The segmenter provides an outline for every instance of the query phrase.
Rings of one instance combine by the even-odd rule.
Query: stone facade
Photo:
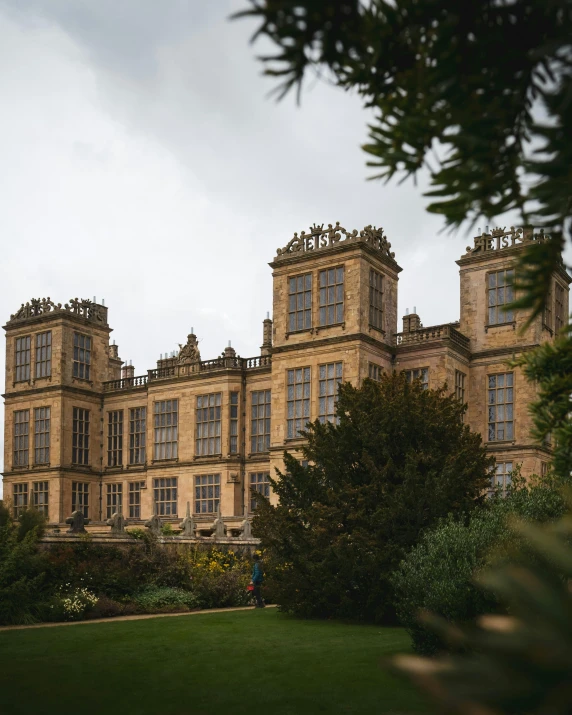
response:
[[[137,377],[132,365],[122,365],[117,346],[111,343],[106,306],[75,299],[62,307],[45,298],[25,305],[6,323],[5,452],[4,495],[15,511],[33,504],[47,512],[49,523],[63,525],[73,512],[81,511],[90,531],[106,525],[116,512],[141,527],[157,512],[163,521],[178,526],[190,501],[189,517],[198,536],[211,535],[220,513],[227,536],[239,536],[250,509],[251,485],[264,491],[267,474],[281,468],[284,448],[301,457],[296,420],[329,419],[331,408],[321,395],[340,379],[356,384],[380,371],[407,370],[432,388],[446,384],[469,404],[465,421],[480,433],[500,466],[521,464],[523,474],[541,473],[550,456],[550,446],[532,442],[528,406],[536,392],[519,371],[507,368],[506,361],[552,337],[562,321],[567,322],[570,279],[562,266],[554,275],[550,309],[522,333],[527,314],[506,312],[497,306],[507,302],[513,279],[510,273],[516,258],[529,241],[545,239],[541,233],[497,230],[481,235],[460,259],[460,321],[424,328],[417,312],[403,317],[403,331],[398,331],[397,297],[400,268],[382,230],[371,227],[350,232],[338,225],[314,226],[278,251],[273,263],[273,319],[264,319],[261,355],[243,359],[229,346],[215,360],[202,360],[192,331],[178,354],[159,358],[156,367]],[[493,382],[503,413],[495,412],[492,438],[489,400]],[[513,381],[510,394],[501,380]]]

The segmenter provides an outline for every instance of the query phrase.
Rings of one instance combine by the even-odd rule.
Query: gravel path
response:
[[[79,621],[64,622],[44,623],[29,625],[1,626],[0,631],[53,627],[82,625],[106,623],[112,623],[122,621],[131,621],[158,618],[177,617],[226,612],[255,610],[255,606],[247,606],[245,607],[238,607],[200,610],[180,613],[148,614],[123,616]],[[268,604],[267,608],[273,608],[277,606]]]

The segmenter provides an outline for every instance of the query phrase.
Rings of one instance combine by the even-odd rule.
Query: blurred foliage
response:
[[[467,218],[473,223],[516,211],[522,223],[543,226],[552,239],[531,246],[520,266],[519,283],[527,289],[519,304],[541,312],[552,272],[556,269],[566,237],[571,238],[572,176],[572,2],[568,0],[475,0],[461,3],[455,0],[250,0],[250,6],[233,16],[254,18],[259,23],[252,40],[262,37],[270,41],[277,51],[259,57],[268,75],[281,81],[277,88],[279,99],[295,88],[299,99],[304,78],[312,72],[347,91],[356,91],[376,116],[369,128],[369,140],[363,147],[371,159],[367,164],[378,170],[375,178],[410,177],[425,166],[431,178],[429,211],[443,215],[449,228],[459,227]]]
[[[43,607],[49,596],[46,562],[42,555],[38,550],[37,542],[44,525],[44,519],[37,511],[27,510],[22,514],[19,522],[14,522],[10,517],[10,511],[5,505],[0,505],[0,624],[11,625],[33,623],[42,618]]]
[[[473,577],[492,563],[498,564],[507,560],[520,540],[520,536],[507,526],[507,518],[513,514],[538,522],[552,521],[562,516],[566,505],[553,475],[543,479],[533,478],[526,482],[515,469],[511,488],[505,498],[500,492],[469,515],[452,515],[424,534],[420,542],[407,555],[391,578],[396,592],[397,612],[400,620],[412,637],[415,651],[421,654],[434,654],[446,646],[434,631],[419,623],[418,614],[422,611],[430,611],[452,622],[467,623],[486,613],[505,611],[493,594],[477,587]]]
[[[542,526],[523,521],[514,521],[511,528],[521,536],[511,565],[493,568],[479,576],[478,581],[482,588],[494,594],[505,606],[508,615],[486,615],[473,627],[453,625],[441,617],[426,614],[422,621],[452,648],[461,651],[455,655],[431,660],[412,656],[400,656],[394,660],[394,667],[407,674],[436,698],[446,712],[481,715],[568,715],[572,709],[572,513],[568,514],[554,524]]]
[[[390,575],[423,532],[451,512],[469,512],[484,500],[483,493],[489,483],[492,460],[482,445],[480,437],[460,421],[465,407],[445,390],[424,390],[418,380],[409,383],[402,372],[383,375],[380,383],[366,379],[358,389],[347,383],[339,387],[337,406],[338,425],[316,421],[303,433],[308,442],[301,448],[308,467],[285,452],[285,472],[270,480],[279,503],[274,505],[260,495],[253,521],[253,533],[261,538],[274,583],[272,594],[282,609],[304,617],[332,617],[387,622],[393,620],[394,604]]]

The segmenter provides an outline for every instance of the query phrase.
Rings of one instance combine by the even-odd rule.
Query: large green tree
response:
[[[365,149],[378,178],[409,177],[424,167],[430,172],[432,186],[428,210],[443,215],[448,225],[455,228],[466,220],[493,219],[514,210],[522,223],[545,227],[552,240],[531,245],[519,274],[521,283],[527,290],[520,303],[540,312],[549,287],[549,278],[571,233],[572,181],[572,0],[561,0],[361,0],[250,0],[250,7],[236,15],[260,21],[254,37],[270,40],[277,52],[262,56],[266,74],[282,81],[277,88],[280,98],[293,89],[300,91],[305,76],[314,71],[345,90],[357,90],[366,107],[376,110]]]
[[[270,481],[280,501],[275,507],[261,497],[252,526],[275,566],[276,598],[284,609],[302,616],[357,618],[379,621],[390,617],[394,607],[389,576],[410,547],[418,541],[422,532],[452,511],[470,512],[481,500],[489,478],[492,461],[481,444],[481,437],[462,423],[463,405],[445,390],[424,390],[419,381],[409,383],[402,372],[384,375],[380,384],[367,379],[359,389],[347,383],[340,386],[337,408],[338,424],[314,422],[307,426],[303,451],[307,467],[287,452],[285,456],[286,471]]]

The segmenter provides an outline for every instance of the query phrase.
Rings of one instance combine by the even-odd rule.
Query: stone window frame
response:
[[[12,503],[13,517],[16,521],[24,511],[28,508],[29,502],[29,497],[28,482],[18,482],[13,484],[12,495]]]
[[[222,456],[222,392],[213,392],[200,395],[197,395],[195,417],[196,430],[195,441],[195,457],[218,456]]]
[[[146,430],[147,426],[146,421],[147,406],[140,406],[142,407],[129,408],[129,465],[144,465],[146,462]]]
[[[412,383],[413,380],[417,379],[421,380],[421,385],[424,390],[429,389],[429,366],[425,367],[404,369],[403,371],[405,374],[406,378],[409,383]]]
[[[29,431],[30,409],[16,410],[13,413],[13,445],[12,464],[13,468],[29,468],[29,458],[30,436]]]
[[[112,482],[110,483],[106,483],[106,518],[111,519],[114,513],[123,514],[123,482]]]
[[[368,378],[376,382],[380,382],[382,373],[383,374],[384,370],[383,366],[382,366],[377,363],[372,362],[368,360]]]
[[[313,274],[311,271],[304,273],[286,277],[287,283],[288,307],[287,328],[286,333],[287,335],[300,332],[310,331],[313,327]],[[299,319],[300,315],[302,319],[303,327],[298,327]],[[294,320],[295,327],[292,329],[292,320]],[[294,300],[294,308],[292,305],[292,297]],[[301,289],[299,283],[300,279],[302,283]]]
[[[194,497],[194,514],[198,515],[218,513],[221,496],[221,473],[211,473],[209,474],[199,474],[194,476],[194,486],[195,490]]]
[[[385,275],[371,267],[369,270],[369,327],[374,329],[385,335],[383,327],[384,321],[384,299]],[[379,287],[371,280],[376,277],[379,279]]]
[[[239,391],[231,391],[229,395],[229,453],[234,455],[239,453],[238,437],[239,433],[238,425],[239,419]]]
[[[251,454],[267,453],[270,449],[271,419],[271,389],[263,390],[251,390],[251,420],[250,424],[251,450]]]
[[[178,477],[158,477],[153,479],[153,513],[161,517],[177,517],[178,511]]]
[[[30,382],[31,370],[31,334],[15,338],[14,369],[14,383],[25,382]]]
[[[542,324],[553,336],[554,332],[554,311],[555,289],[556,281],[551,280],[549,284],[549,288],[542,314]]]
[[[178,418],[179,410],[179,401],[177,397],[176,399],[156,400],[153,404],[153,462],[168,461],[178,460],[178,430],[179,422]]]
[[[343,361],[318,364],[318,419],[323,424],[327,423],[338,424],[339,420],[336,414],[337,397],[339,385],[343,380]]]
[[[311,421],[311,390],[312,370],[311,366],[302,366],[304,367],[286,368],[286,435],[286,440],[300,439],[301,435],[299,433],[301,429],[305,429],[306,424]],[[296,415],[298,403],[300,407],[301,416]],[[297,396],[298,391],[297,386],[301,386],[301,396]],[[302,379],[298,380],[298,372],[301,372]],[[295,423],[304,421],[299,428]],[[292,382],[289,381],[292,374]]]
[[[40,333],[35,334],[35,371],[35,379],[50,378],[52,373],[52,331],[48,330]]]
[[[463,372],[461,370],[455,369],[455,395],[458,400],[464,404],[466,403],[465,396],[465,382],[467,375]]]
[[[513,371],[503,372],[487,373],[486,401],[487,409],[487,427],[486,432],[487,438],[486,443],[515,442],[516,424],[514,409],[515,403],[515,374]],[[503,402],[498,403],[497,398],[499,389],[505,391],[509,389],[512,390],[511,400],[507,402],[508,395],[504,391],[503,398]],[[491,386],[491,378],[497,378],[500,376],[507,379],[502,386]],[[496,419],[498,417],[497,406],[502,406],[506,409],[503,410],[505,417],[501,420]],[[506,435],[501,438],[496,437],[498,433],[497,426],[501,424],[504,425],[504,434]],[[490,431],[491,425],[495,425],[494,429],[495,433],[495,439],[490,439]],[[507,426],[510,423],[512,434],[510,437],[506,437]],[[512,419],[507,419],[506,415],[508,414],[507,406],[511,407]],[[495,416],[495,420],[491,421],[490,417],[491,413],[491,408],[495,408]],[[493,389],[495,392],[495,401],[491,402],[491,396],[490,394]],[[510,376],[510,384],[505,384]]]
[[[73,331],[73,353],[72,374],[73,378],[89,382],[91,377],[91,358],[93,342],[91,336],[81,332]]]
[[[555,318],[554,327],[555,333],[557,333],[567,324],[567,318],[565,312],[565,297],[566,289],[557,281],[555,281],[554,299],[555,301],[554,320]]]
[[[515,328],[516,324],[514,311],[510,311],[511,316],[510,320],[506,320],[490,323],[490,308],[496,308],[498,318],[498,310],[500,305],[507,305],[515,300],[514,290],[515,280],[515,269],[513,264],[507,267],[488,270],[485,274],[485,307],[486,311],[485,318],[485,333],[490,328],[511,325]],[[494,306],[489,306],[489,294],[491,290],[497,291],[501,288],[506,288],[508,284],[513,289],[512,300],[501,303],[495,303]],[[512,272],[512,283],[506,283],[502,286],[498,286],[498,279],[495,279],[495,286],[490,286],[490,276],[502,273],[506,274],[508,272]],[[495,297],[498,298],[498,292]],[[506,314],[507,310],[502,312]]]
[[[496,492],[498,486],[502,487],[502,496],[506,497],[508,489],[512,483],[512,474],[515,468],[513,460],[500,462],[497,459],[494,472],[490,478],[491,484],[488,490],[488,495],[491,496]]]
[[[124,422],[124,409],[108,411],[107,437],[107,468],[123,467],[123,444]]]
[[[37,481],[32,483],[32,507],[41,513],[47,520],[49,516],[49,481]]]
[[[90,410],[85,408],[72,406],[72,464],[76,465],[89,466],[90,434]]]
[[[321,269],[317,271],[318,324],[318,329],[341,325],[345,325],[345,264],[342,264]],[[334,320],[330,321],[328,317],[328,310],[333,307],[334,315]],[[328,291],[333,288],[334,292],[334,298],[331,302]],[[334,275],[334,283],[329,282],[331,271]],[[326,284],[322,287],[322,276],[326,275]],[[323,291],[326,291],[325,295],[326,303],[322,302]],[[341,271],[342,281],[338,280],[339,276],[337,271]],[[341,319],[338,313],[338,306],[341,306]],[[339,288],[341,285],[341,300],[339,300]],[[322,311],[324,311],[324,322],[322,322]]]
[[[270,497],[271,487],[269,479],[270,475],[270,471],[261,471],[259,472],[250,472],[249,475],[250,503],[250,513],[253,513],[256,509],[256,499],[254,496],[253,492],[257,492],[268,498]]]
[[[129,518],[134,519],[141,519],[141,490],[147,487],[145,481],[139,480],[137,481],[132,481],[128,483],[128,496]]]
[[[84,518],[89,518],[89,499],[90,493],[89,486],[89,482],[73,481],[72,484],[72,512],[81,510],[83,514]]]
[[[40,407],[34,408],[34,465],[40,465],[45,466],[50,464],[51,419],[51,406]]]

